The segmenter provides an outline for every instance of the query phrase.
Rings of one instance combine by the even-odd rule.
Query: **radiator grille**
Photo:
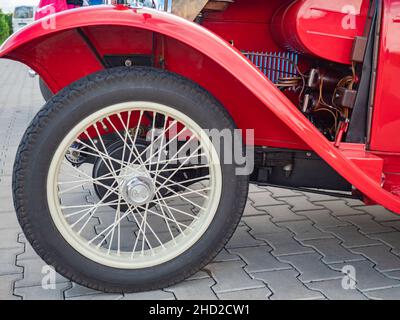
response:
[[[279,78],[293,77],[298,75],[297,67],[298,61],[298,54],[291,52],[269,52],[265,53],[255,52],[243,52],[244,55],[266,75],[273,83],[277,83]]]

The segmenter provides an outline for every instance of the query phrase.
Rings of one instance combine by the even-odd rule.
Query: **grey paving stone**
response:
[[[255,184],[252,184],[252,182],[249,186],[249,193],[255,193],[264,192],[267,190],[264,188],[260,187]]]
[[[19,233],[21,232],[20,229],[8,229],[6,230],[0,230],[0,249],[8,249],[19,248],[23,248],[22,244],[17,242]]]
[[[329,232],[334,235],[338,238],[342,240],[342,246],[349,248],[365,246],[377,245],[382,244],[380,241],[369,238],[362,234],[358,232],[357,227],[351,226],[346,226],[342,227],[326,228],[325,231]]]
[[[254,217],[245,217],[241,220],[249,227],[251,228],[250,232],[254,237],[258,234],[287,232],[288,231],[284,228],[278,227],[276,224],[271,221],[271,217],[269,216],[258,216]]]
[[[251,201],[247,201],[246,206],[244,211],[243,216],[253,216],[262,215],[266,215],[267,213],[266,211],[259,208],[258,209],[253,206]]]
[[[344,264],[334,264],[329,266],[336,270],[341,271],[344,266],[347,265],[353,266],[355,268],[356,274],[353,280],[357,281],[356,282],[356,287],[363,292],[376,289],[390,288],[388,287],[400,286],[400,281],[395,279],[391,279],[373,268],[374,264],[368,261],[355,261],[350,263]]]
[[[298,279],[304,282],[309,282],[326,280],[342,278],[344,276],[339,272],[335,271],[329,268],[326,264],[322,263],[321,258],[322,258],[319,254],[314,253],[310,254],[305,254],[289,256],[280,257],[281,262],[289,263],[295,267],[300,273]]]
[[[270,253],[272,249],[268,247],[256,247],[252,248],[241,248],[231,249],[230,252],[240,256],[246,263],[245,271],[249,273],[287,269],[291,269],[291,266],[287,264],[281,262]]]
[[[228,261],[230,262],[217,263],[213,263],[208,265],[205,269],[209,271],[212,275],[216,282],[216,284],[212,287],[215,293],[219,293],[226,292],[266,287],[262,282],[253,279],[244,271],[245,263],[241,261]]]
[[[281,232],[279,233],[260,234],[254,235],[257,239],[265,240],[273,249],[272,254],[276,256],[280,256],[298,254],[311,253],[315,252],[311,247],[302,246],[299,242],[294,239],[294,235],[290,232]]]
[[[24,234],[20,234],[18,240],[18,242],[23,244],[24,248],[23,252],[18,255],[18,261],[40,259],[40,258],[34,250],[30,244],[27,240]]]
[[[292,221],[305,220],[305,217],[303,216],[298,215],[291,210],[290,206],[286,205],[278,205],[276,206],[264,207],[260,207],[267,211],[268,214],[272,217],[271,221],[275,223],[287,221]]]
[[[342,200],[336,200],[334,201],[324,201],[318,202],[318,205],[324,206],[325,208],[330,210],[334,216],[338,217],[340,216],[344,216],[360,214],[366,214],[363,211],[355,209],[354,208],[349,206],[346,201]]]
[[[297,277],[299,275],[297,271],[293,270],[281,270],[279,271],[258,273],[254,275],[255,279],[262,280],[273,293],[270,297],[271,300],[296,300],[317,299],[324,298],[322,294],[316,291],[313,291],[307,288]]]
[[[42,273],[43,267],[46,266],[46,263],[40,259],[29,260],[25,260],[19,261],[17,258],[17,265],[24,268],[24,278],[15,282],[15,287],[30,287],[41,286],[43,277],[48,273]],[[67,279],[56,273],[55,277],[56,284],[69,282]]]
[[[15,212],[14,211],[14,206],[10,198],[6,197],[8,198],[0,198],[0,214],[9,213]],[[7,186],[10,187],[11,189],[11,186]],[[4,187],[6,187],[5,185]]]
[[[17,219],[16,214],[13,210],[12,212],[2,213],[0,213],[0,222],[1,220],[0,227],[0,232],[5,229],[5,230],[14,229],[18,230],[18,232],[22,232],[22,229],[21,231],[20,226]],[[0,207],[1,205],[1,199],[0,201]]]
[[[351,261],[364,260],[363,256],[355,254],[346,249],[342,246],[340,244],[341,241],[336,239],[320,239],[318,240],[313,240],[301,241],[304,245],[312,247],[316,250],[323,256],[322,261],[327,264],[344,262]]]
[[[381,206],[377,205],[373,206],[369,206],[355,207],[355,208],[366,212],[373,216],[376,221],[381,222],[387,221],[400,220],[400,216],[388,210]]]
[[[232,261],[236,261],[240,260],[239,256],[230,253],[225,249],[223,249],[216,257],[213,261],[214,262],[223,262]]]
[[[386,244],[392,248],[392,252],[398,255],[400,255],[400,239],[399,232],[391,232],[389,233],[374,234],[367,236],[370,238],[374,239],[379,240]]]
[[[315,239],[334,238],[331,234],[324,232],[320,230],[315,227],[313,222],[308,220],[304,221],[288,222],[285,222],[279,223],[278,226],[287,228],[288,229],[295,234],[295,239],[298,240],[311,240]]]
[[[317,205],[311,202],[310,202],[308,198],[304,196],[300,196],[298,197],[294,197],[280,198],[280,200],[284,201],[290,205],[291,206],[291,210],[295,212],[299,211],[318,210],[325,209],[321,205]]]
[[[20,248],[14,248],[12,249],[0,249],[0,276],[3,275],[15,274],[22,273],[23,271],[22,267],[16,266],[16,261],[17,255],[24,249]]]
[[[400,280],[400,270],[397,270],[393,271],[383,272],[385,276],[398,280]]]
[[[375,263],[375,269],[379,271],[384,272],[396,270],[400,270],[400,257],[393,254],[390,248],[381,244],[380,246],[362,247],[352,249],[353,252],[364,255],[366,258]]]
[[[209,279],[192,280],[188,281],[184,281],[174,286],[164,289],[168,292],[173,292],[174,296],[179,300],[218,300],[215,294],[211,288],[215,283],[214,279],[207,278]]]
[[[352,290],[352,289],[347,290],[343,288],[342,283],[342,279],[337,279],[333,280],[329,280],[310,283],[307,283],[306,286],[315,291],[319,291],[326,297],[331,300],[367,300],[367,297],[357,289]]]
[[[373,290],[363,293],[371,299],[376,300],[400,300],[400,287],[392,287],[394,288],[389,288],[377,290]]]
[[[14,274],[10,275],[1,275],[0,278],[0,301],[3,300],[20,300],[21,298],[14,295],[13,294],[14,284],[17,280],[21,279],[23,275],[21,274]]]
[[[344,226],[349,225],[349,223],[342,221],[331,215],[330,211],[328,210],[315,210],[313,211],[307,211],[297,212],[298,215],[301,215],[306,217],[315,223],[315,226],[319,228],[329,227]]]
[[[314,202],[323,201],[336,200],[337,198],[327,195],[314,193],[302,192],[301,194],[307,197],[309,201]]]
[[[63,300],[63,292],[69,285],[67,282],[62,284],[57,284],[56,289],[52,289],[44,290],[41,286],[19,287],[14,289],[14,294],[20,296],[25,300]]]
[[[303,194],[300,192],[288,189],[279,188],[271,187],[266,187],[267,190],[271,193],[274,198],[287,197],[297,196],[301,196]]]
[[[268,191],[266,191],[262,193],[257,193],[249,194],[249,198],[252,202],[255,207],[260,207],[276,205],[280,205],[284,204],[284,202],[274,199]]]
[[[188,278],[187,280],[198,280],[208,278],[211,276],[204,271],[202,270],[198,272],[194,275]],[[239,259],[238,257],[235,258]]]
[[[84,296],[79,296],[71,298],[65,299],[68,300],[119,300],[123,299],[123,295],[121,294],[115,294],[97,293],[99,294],[95,294]]]
[[[173,293],[160,290],[155,290],[157,291],[142,292],[136,293],[124,294],[123,298],[120,300],[175,300]]]
[[[250,235],[249,231],[249,227],[243,225],[238,227],[231,239],[226,246],[227,249],[237,248],[244,247],[251,247],[265,245],[265,242],[258,240],[257,240],[252,236]]]
[[[218,298],[221,300],[239,300],[237,301],[244,300],[267,300],[272,294],[272,292],[267,288],[259,288],[257,289],[253,289],[237,291],[232,292],[220,293],[218,294]]]
[[[373,216],[369,215],[356,215],[352,216],[345,216],[340,218],[341,220],[349,222],[357,227],[361,233],[366,234],[382,233],[387,232],[392,232],[395,230],[390,226],[384,225],[379,223],[374,220]],[[400,229],[400,224],[399,227]]]
[[[93,294],[98,294],[99,292],[95,290],[82,286],[73,282],[64,292],[64,298],[72,298],[81,296],[85,296]]]
[[[381,225],[383,229],[385,228],[389,230],[391,231],[386,231],[384,230],[378,233],[386,232],[400,231],[400,220],[395,220],[397,221],[392,221],[380,222],[380,226]],[[377,233],[379,232],[375,232]]]

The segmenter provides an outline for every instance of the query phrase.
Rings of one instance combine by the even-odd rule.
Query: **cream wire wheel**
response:
[[[173,259],[190,248],[206,231],[213,219],[219,204],[222,185],[222,174],[218,155],[207,134],[191,119],[175,109],[159,104],[148,102],[128,102],[107,107],[84,119],[72,129],[58,147],[51,162],[47,183],[49,209],[54,222],[59,231],[70,245],[87,258],[110,267],[126,269],[148,268]],[[92,169],[90,165],[77,166],[67,158],[71,154],[81,158],[88,156],[100,161],[108,169],[108,173],[98,177],[91,177]],[[120,141],[122,157],[115,157],[107,149],[107,141],[102,132],[113,132],[113,144]],[[136,145],[139,141],[140,128],[146,127],[148,144],[140,153]],[[107,190],[101,198],[94,192],[93,186],[100,186]],[[169,147],[175,143],[173,154],[165,155]],[[169,131],[174,131],[173,137],[167,137]],[[185,136],[186,140],[179,141],[181,135]],[[186,178],[192,171],[194,177]],[[93,196],[88,200],[87,191]],[[156,128],[156,120],[161,123]]]
[[[236,129],[233,121],[220,103],[205,90],[188,80],[165,71],[142,67],[107,69],[77,81],[51,98],[35,117],[25,133],[18,149],[13,174],[13,195],[17,216],[28,241],[43,260],[63,276],[84,286],[107,292],[129,292],[146,291],[164,288],[186,279],[211,262],[230,239],[240,220],[247,199],[248,177],[236,175],[236,164],[226,163],[211,141],[206,129],[221,131]]]

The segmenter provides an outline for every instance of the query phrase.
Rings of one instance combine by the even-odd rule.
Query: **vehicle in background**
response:
[[[26,5],[27,6],[19,6],[15,7],[12,19],[13,31],[14,33],[18,31],[22,28],[33,22],[34,20],[35,7]]]

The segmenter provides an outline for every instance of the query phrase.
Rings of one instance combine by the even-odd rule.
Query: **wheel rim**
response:
[[[178,110],[160,104],[148,102],[128,102],[107,107],[87,117],[78,123],[63,139],[52,158],[47,179],[47,198],[51,216],[58,230],[67,242],[82,255],[91,260],[110,267],[125,269],[136,269],[156,266],[176,258],[194,245],[208,229],[214,218],[218,208],[222,190],[222,173],[218,155],[208,136],[196,122]],[[75,153],[75,160],[83,156],[95,158],[107,167],[109,172],[105,175],[94,178],[89,174],[92,164],[86,163],[78,167],[71,164],[70,155]],[[122,158],[113,157],[108,153],[106,137],[108,132],[112,132],[115,138],[123,142]],[[144,150],[139,152],[136,147],[141,133],[141,126],[147,121],[149,143]],[[102,187],[106,191],[102,198],[96,195],[93,185]],[[188,172],[197,172],[202,169],[202,174],[194,178],[187,178]],[[171,153],[171,147],[176,142],[180,142]],[[178,176],[186,177],[186,180],[178,180]],[[201,158],[201,162],[192,161]],[[182,140],[182,136],[188,137]]]

